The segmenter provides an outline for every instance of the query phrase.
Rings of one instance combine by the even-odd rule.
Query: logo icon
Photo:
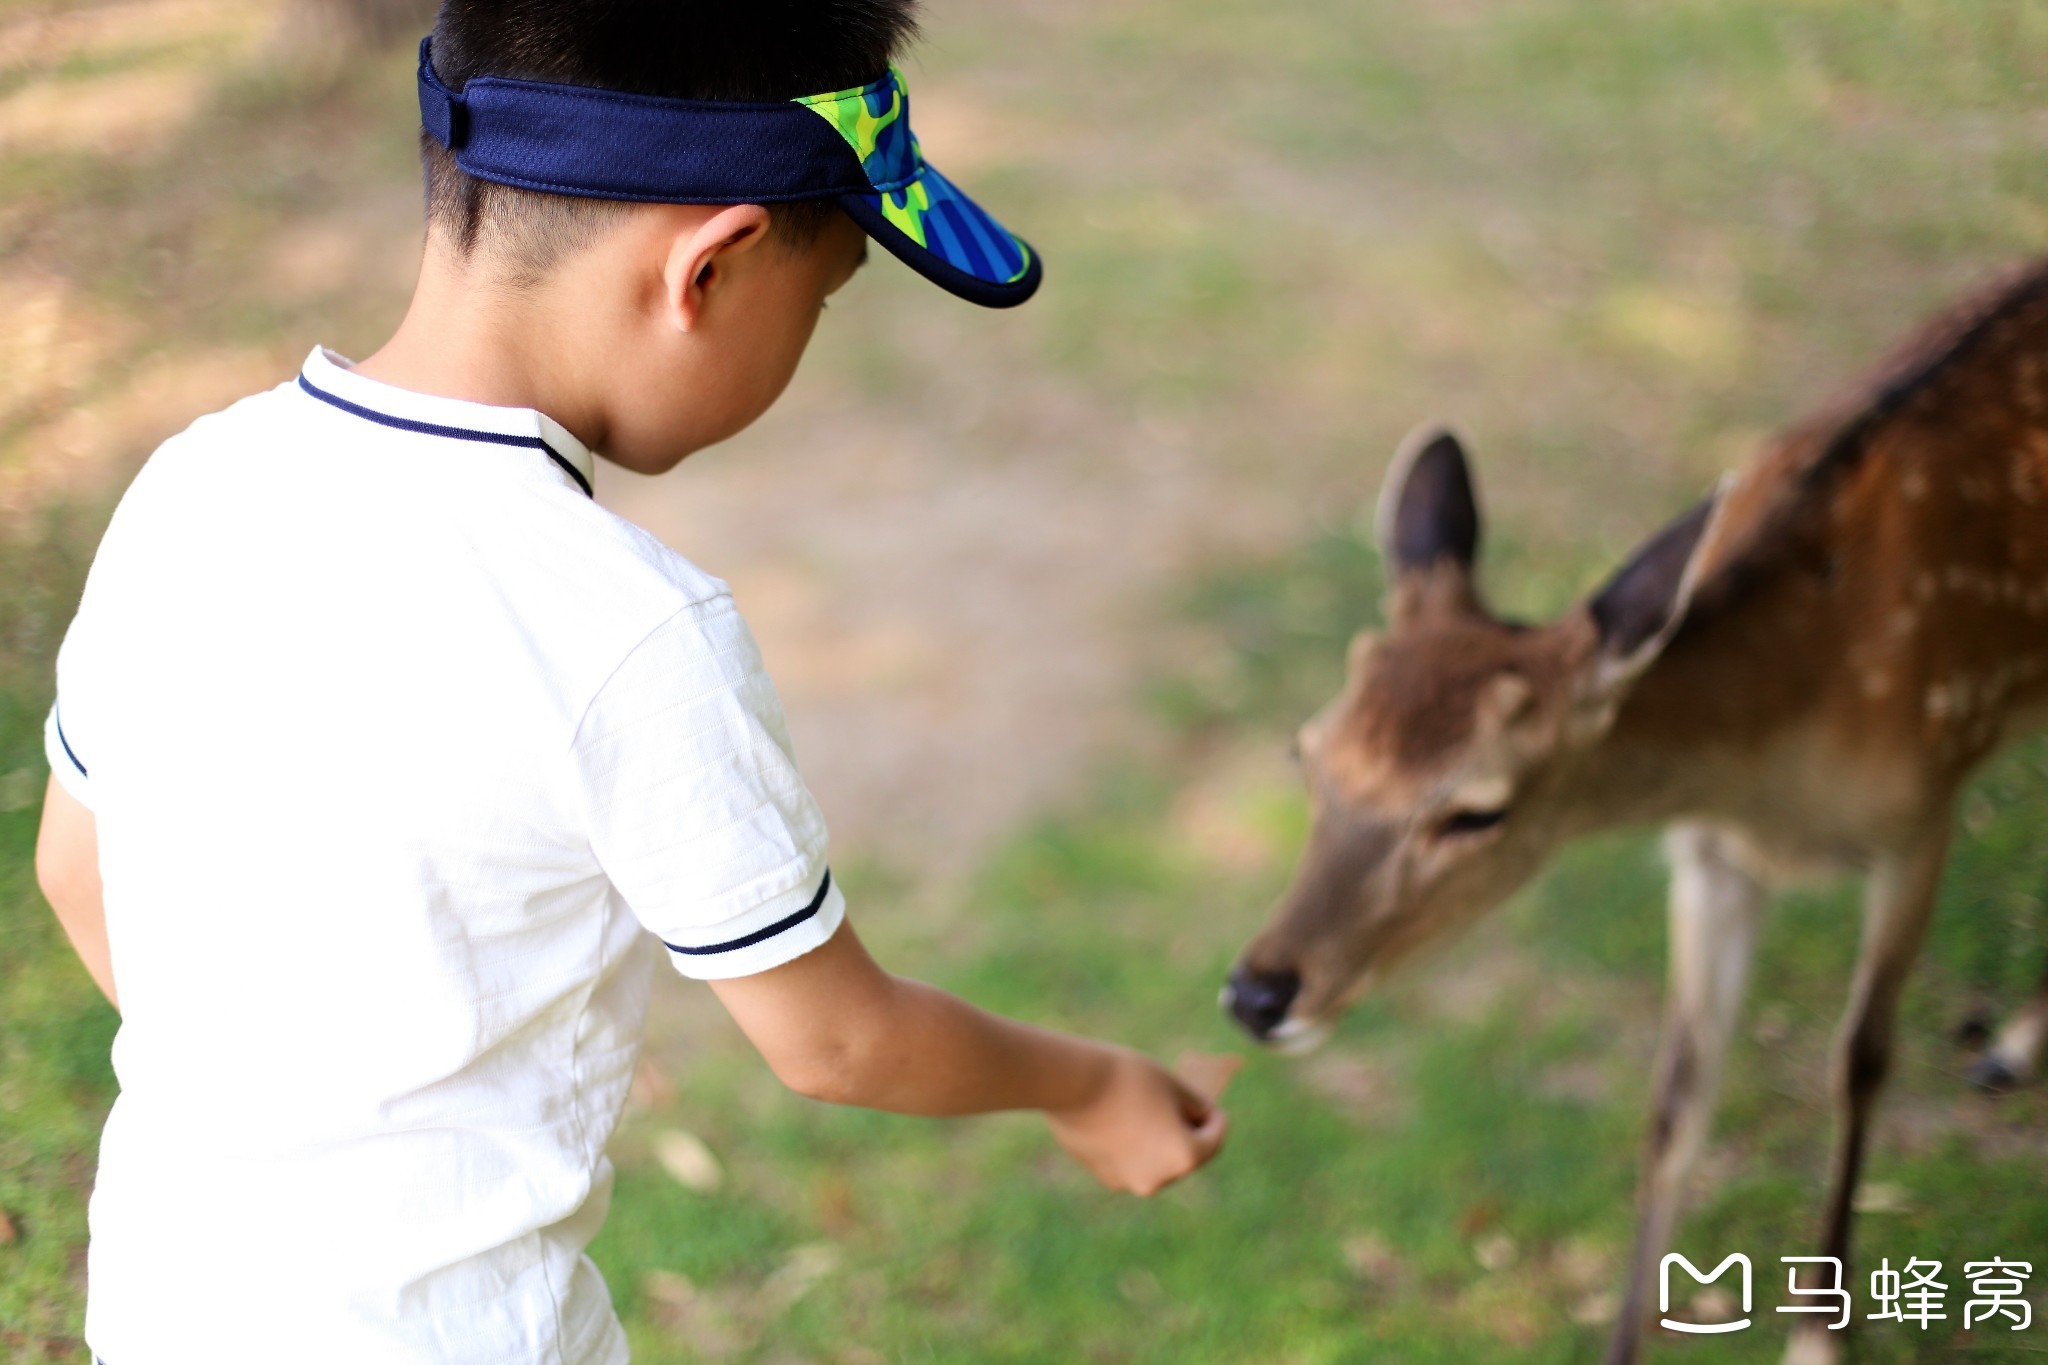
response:
[[[1711,1273],[1704,1274],[1684,1255],[1673,1252],[1665,1255],[1660,1264],[1660,1298],[1661,1326],[1674,1331],[1692,1334],[1721,1334],[1745,1329],[1751,1325],[1749,1314],[1752,1304],[1752,1267],[1750,1259],[1743,1253],[1732,1253],[1719,1263]],[[1697,1284],[1710,1285],[1733,1265],[1740,1266],[1741,1311],[1745,1316],[1736,1321],[1723,1323],[1693,1323],[1674,1320],[1668,1316],[1671,1306],[1671,1269],[1674,1263],[1683,1267]]]

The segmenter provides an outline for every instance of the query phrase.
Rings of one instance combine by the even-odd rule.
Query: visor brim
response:
[[[1042,280],[1043,268],[1038,253],[927,164],[912,185],[885,196],[879,193],[841,195],[838,203],[868,235],[913,270],[954,295],[988,308],[1011,308],[1032,297]],[[905,220],[922,229],[925,239],[922,243],[902,226]]]

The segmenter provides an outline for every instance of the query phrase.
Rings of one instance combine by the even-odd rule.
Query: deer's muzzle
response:
[[[1240,964],[1231,971],[1223,992],[1222,1002],[1227,1012],[1255,1037],[1263,1041],[1270,1039],[1286,1018],[1301,985],[1300,975],[1292,970],[1264,971]]]

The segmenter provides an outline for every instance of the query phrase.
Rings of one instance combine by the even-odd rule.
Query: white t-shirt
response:
[[[640,1045],[653,954],[700,979],[756,974],[824,943],[844,915],[826,866],[826,828],[797,770],[775,692],[725,586],[589,499],[590,453],[544,414],[413,394],[368,379],[316,350],[298,379],[202,419],[154,453],[116,509],[61,652],[46,745],[58,779],[95,812],[112,960],[124,1017],[112,1053],[121,1090],[105,1129],[91,1208],[86,1338],[108,1365],[253,1362],[610,1365],[628,1355],[602,1279],[583,1251],[606,1215],[612,1172],[604,1155]]]

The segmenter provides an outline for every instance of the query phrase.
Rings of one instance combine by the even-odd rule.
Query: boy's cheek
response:
[[[703,338],[709,344],[683,364],[661,363],[666,357],[620,354],[610,373],[616,386],[602,454],[613,463],[642,474],[661,474],[697,451],[735,436],[758,420],[786,390],[817,327],[820,312],[814,299],[775,298],[759,300],[754,307],[735,310],[723,328]]]
[[[763,322],[737,349],[736,363],[727,383],[715,386],[719,393],[719,434],[711,439],[719,441],[738,433],[766,413],[787,389],[795,374],[818,325],[820,310],[812,306],[778,310],[779,316]]]

